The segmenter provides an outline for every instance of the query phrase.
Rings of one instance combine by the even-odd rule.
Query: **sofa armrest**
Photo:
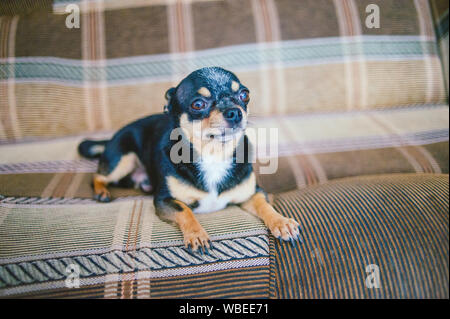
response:
[[[271,275],[272,281],[271,298],[449,298],[449,234],[448,175],[416,174],[399,174],[395,175],[373,176],[340,179],[323,185],[281,194],[275,198],[274,206],[284,215],[298,219],[304,230],[304,244],[296,246],[287,243],[271,242],[272,254]]]

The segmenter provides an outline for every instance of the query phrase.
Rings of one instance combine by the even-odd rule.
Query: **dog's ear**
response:
[[[175,90],[175,87],[171,87],[173,88],[168,89],[165,94],[165,97],[167,101],[171,101],[170,100],[173,96],[175,92],[176,88]]]
[[[175,93],[176,89],[173,87],[169,89],[168,89],[165,94],[165,99],[166,97],[167,102],[164,108],[164,110],[166,113],[170,113],[171,111],[171,101]]]

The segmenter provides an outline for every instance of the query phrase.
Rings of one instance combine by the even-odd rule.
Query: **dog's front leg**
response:
[[[294,242],[294,240],[301,240],[300,233],[300,225],[294,219],[285,217],[278,213],[268,202],[265,195],[261,192],[257,191],[248,201],[240,205],[243,209],[257,216],[264,221],[265,224],[276,238]]]
[[[155,202],[158,215],[163,219],[174,222],[179,226],[183,234],[185,247],[194,251],[200,250],[202,254],[204,250],[208,252],[210,239],[208,234],[198,221],[191,209],[184,203],[178,200],[172,199],[167,199],[156,203]]]

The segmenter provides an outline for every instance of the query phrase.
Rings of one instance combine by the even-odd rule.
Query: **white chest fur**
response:
[[[198,189],[173,176],[168,176],[166,181],[169,191],[174,198],[190,205],[196,202],[199,204],[193,211],[196,213],[207,213],[217,211],[226,207],[230,203],[239,204],[245,202],[255,193],[256,185],[256,178],[253,172],[245,179],[241,181],[238,185],[219,194],[217,190],[219,183],[223,181],[227,176],[231,163],[210,163],[206,162],[200,164],[199,169],[201,170],[207,191]]]
[[[231,161],[217,161],[217,158],[213,158],[203,157],[201,162],[198,163],[198,166],[203,176],[203,182],[204,182],[208,192],[208,195],[203,198],[199,201],[199,206],[194,209],[194,213],[206,213],[219,210],[224,208],[230,202],[229,198],[223,197],[218,195],[218,185],[226,178],[228,173],[231,166]]]

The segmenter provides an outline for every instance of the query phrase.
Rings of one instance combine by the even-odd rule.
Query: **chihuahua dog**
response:
[[[138,120],[122,128],[109,140],[98,141],[86,140],[81,143],[78,148],[80,155],[89,158],[99,158],[98,172],[93,177],[94,198],[101,202],[108,202],[112,199],[107,188],[108,184],[130,187],[139,186],[145,193],[153,192],[156,212],[161,219],[176,223],[182,231],[186,248],[202,252],[211,246],[208,234],[198,221],[194,214],[212,212],[222,209],[230,204],[236,204],[246,211],[259,217],[277,239],[294,242],[300,239],[300,228],[298,223],[277,213],[269,203],[266,194],[257,184],[250,160],[249,150],[250,144],[245,132],[247,124],[248,105],[250,98],[249,89],[243,85],[233,73],[218,67],[206,67],[193,72],[181,81],[177,87],[171,88],[166,92],[167,105],[163,114],[152,115]]]

